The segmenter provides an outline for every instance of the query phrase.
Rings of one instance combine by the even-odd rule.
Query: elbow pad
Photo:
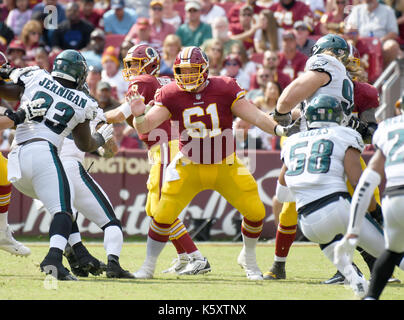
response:
[[[295,202],[295,197],[291,190],[286,186],[281,185],[279,182],[280,181],[277,181],[276,194],[277,199],[281,202]]]
[[[361,224],[369,205],[375,189],[381,182],[381,178],[379,174],[375,171],[367,167],[362,174],[358,184],[355,189],[352,199],[350,213],[350,219],[347,233],[359,235],[360,233]]]

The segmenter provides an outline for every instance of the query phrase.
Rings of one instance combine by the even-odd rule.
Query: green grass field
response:
[[[352,291],[343,285],[323,285],[319,283],[334,274],[335,270],[333,266],[322,254],[317,245],[305,243],[303,244],[295,243],[290,252],[287,265],[287,279],[279,281],[250,281],[246,279],[244,271],[238,266],[236,261],[242,243],[213,243],[199,242],[198,246],[204,255],[208,257],[213,271],[205,275],[191,276],[181,276],[162,274],[161,271],[168,267],[175,256],[175,251],[172,245],[167,245],[160,257],[154,279],[146,280],[117,280],[109,279],[104,275],[96,277],[92,276],[71,282],[56,281],[56,289],[49,289],[49,282],[44,281],[46,276],[39,271],[39,265],[48,250],[48,243],[24,243],[32,249],[32,254],[26,258],[16,257],[2,251],[0,253],[0,300],[173,300],[351,300],[356,299]],[[145,257],[145,243],[125,243],[121,255],[121,265],[132,272],[139,268]],[[257,262],[264,273],[273,263],[274,245],[260,242],[257,248]],[[404,296],[404,284],[389,284],[385,289],[381,298],[385,300],[402,300]],[[105,252],[102,244],[85,242],[92,254],[101,260],[105,260]],[[369,271],[358,253],[354,260],[369,279]],[[394,275],[404,282],[404,272],[396,269]],[[66,258],[63,263],[68,267]]]

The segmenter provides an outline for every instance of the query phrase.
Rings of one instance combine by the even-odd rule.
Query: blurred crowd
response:
[[[210,63],[209,76],[224,75],[235,78],[247,92],[247,97],[260,108],[268,112],[273,111],[283,89],[303,72],[312,47],[317,39],[326,33],[337,33],[354,45],[355,54],[366,72],[362,80],[373,83],[391,61],[402,57],[404,45],[404,0],[247,0],[243,1],[179,0],[3,0],[0,6],[0,50],[6,54],[11,64],[17,67],[36,65],[49,71],[57,54],[66,49],[80,50],[88,62],[89,70],[87,81],[91,94],[105,111],[112,109],[122,104],[128,85],[122,77],[123,59],[134,44],[146,43],[158,50],[161,55],[160,76],[173,77],[172,67],[176,56],[183,46],[199,46],[207,53]],[[237,139],[240,148],[271,150],[279,148],[279,140],[236,118]],[[121,150],[145,148],[133,129],[122,123],[114,125],[116,139]],[[13,137],[11,130],[0,132],[0,150],[8,149]],[[1,100],[0,105],[17,108],[19,103]]]

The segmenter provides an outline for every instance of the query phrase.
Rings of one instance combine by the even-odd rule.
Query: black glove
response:
[[[15,126],[16,126],[24,122],[26,117],[26,113],[24,109],[19,109],[15,112],[12,111],[8,109],[8,110],[5,111],[4,115],[6,116],[13,121]]]
[[[300,117],[294,121],[294,122],[287,126],[276,125],[274,129],[274,131],[275,135],[280,136],[284,136],[288,137],[296,133],[300,132],[301,117]]]
[[[11,72],[17,68],[11,67],[12,66],[8,63],[4,63],[0,68],[0,78],[4,80],[5,79],[9,79]]]
[[[356,117],[352,116],[349,121],[347,126],[350,127],[355,130],[363,136],[367,133],[367,125]]]
[[[275,111],[274,112],[270,114],[276,122],[280,125],[285,127],[289,125],[292,121],[291,111],[285,114],[279,113],[275,108]]]

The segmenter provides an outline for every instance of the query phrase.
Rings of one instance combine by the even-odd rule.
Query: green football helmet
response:
[[[54,77],[60,78],[71,81],[76,83],[76,89],[81,89],[84,85],[86,81],[88,70],[87,64],[85,59],[79,51],[69,49],[61,52],[55,59],[53,64],[53,68],[51,74]]]
[[[312,48],[311,55],[315,55],[320,54],[327,50],[331,50],[336,56],[341,57],[343,62],[347,62],[350,52],[350,48],[346,40],[339,36],[335,34],[328,34],[318,39]]]
[[[341,123],[344,118],[343,110],[340,101],[336,98],[330,95],[320,94],[310,101],[305,111],[305,116],[307,120],[307,124],[309,128],[317,128],[341,124]]]

